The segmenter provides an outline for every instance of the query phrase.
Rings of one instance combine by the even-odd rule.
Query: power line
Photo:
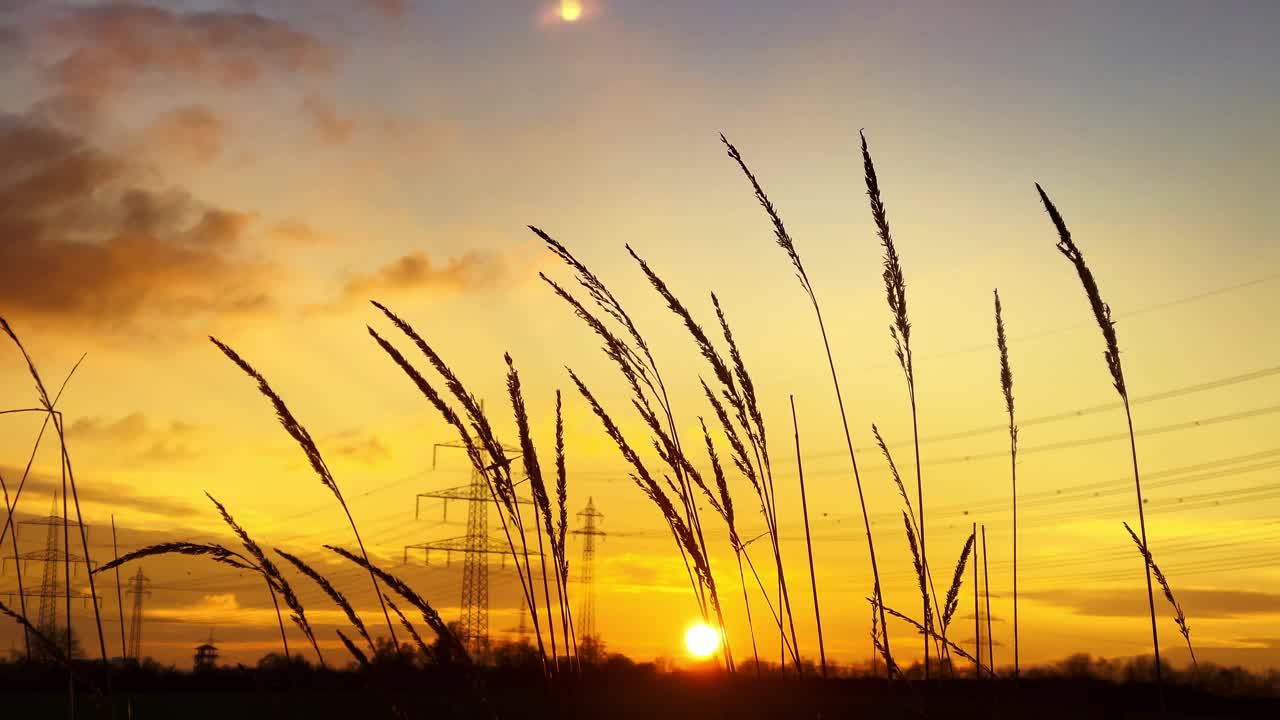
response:
[[[1280,279],[1280,273],[1274,273],[1240,283],[1212,289],[1194,294],[1175,298],[1114,315],[1115,320],[1136,317],[1178,306],[1250,288]],[[1014,336],[1009,339],[1016,343],[1035,341],[1077,330],[1096,327],[1092,322],[1081,322]],[[989,352],[993,349],[990,344],[983,344],[916,355],[917,359],[935,359],[979,352]],[[860,366],[853,371],[859,372],[891,366],[891,361]]]

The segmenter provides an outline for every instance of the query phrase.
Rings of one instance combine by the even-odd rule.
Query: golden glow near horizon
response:
[[[560,16],[564,21],[572,23],[580,19],[583,13],[582,3],[577,0],[561,0],[559,11]]]
[[[706,623],[698,622],[689,627],[685,636],[686,647],[691,656],[700,659],[706,659],[713,655],[719,647],[719,636],[716,630]]]
[[[827,660],[870,663],[866,533],[840,412],[813,309],[752,190],[715,131],[735,143],[782,216],[823,307],[888,606],[919,614],[919,592],[893,477],[870,431],[875,422],[904,478],[916,479],[911,407],[888,328],[879,239],[867,205],[856,130],[866,127],[908,286],[929,558],[935,571],[953,565],[974,523],[985,524],[996,666],[1012,663],[1012,486],[991,294],[1000,288],[1017,409],[1019,653],[1023,668],[1083,651],[1116,659],[1152,650],[1143,564],[1121,522],[1138,527],[1129,441],[1089,304],[1032,184],[1040,180],[1067,221],[1116,319],[1137,439],[1151,550],[1186,612],[1200,662],[1280,667],[1280,497],[1269,488],[1280,452],[1280,333],[1280,250],[1269,192],[1276,186],[1277,48],[1258,32],[1280,12],[1244,2],[1227,17],[1190,3],[1167,9],[1156,28],[1143,13],[1081,11],[1061,2],[980,11],[945,3],[812,3],[803,13],[783,3],[665,3],[539,0],[520,12],[503,3],[405,3],[397,16],[358,2],[319,15],[282,2],[260,17],[237,0],[178,2],[85,0],[0,9],[0,313],[19,335],[52,391],[87,352],[59,403],[95,563],[109,558],[113,515],[121,553],[176,539],[237,543],[203,493],[215,495],[260,544],[293,553],[329,576],[364,616],[382,616],[368,579],[322,546],[354,542],[347,518],[255,385],[206,339],[214,334],[262,372],[316,442],[369,549],[451,621],[459,617],[463,562],[402,565],[405,545],[464,535],[467,512],[414,496],[469,483],[467,454],[432,450],[460,438],[365,330],[370,325],[436,382],[430,363],[368,300],[377,299],[414,326],[485,405],[501,441],[518,441],[503,353],[518,367],[544,475],[554,453],[556,391],[561,390],[570,528],[591,497],[609,537],[596,549],[597,629],[608,649],[641,660],[691,658],[682,642],[698,609],[678,547],[565,368],[573,367],[652,471],[662,467],[627,385],[593,333],[539,277],[539,272],[589,302],[573,275],[525,226],[534,223],[569,248],[614,292],[652,349],[670,394],[678,437],[705,478],[712,472],[697,417],[704,416],[725,468],[743,539],[769,527],[698,382],[710,367],[626,250],[629,244],[663,279],[724,353],[710,291],[723,307],[760,402],[776,484],[781,561],[798,598],[818,585]],[[143,654],[183,665],[214,623],[225,659],[250,664],[281,643],[267,588],[220,564],[175,555],[126,566],[153,579]],[[0,465],[19,519],[44,517],[61,485],[61,454],[49,427],[20,500],[14,498],[43,418],[0,415]],[[727,527],[706,507],[704,540],[723,606],[718,642],[748,648],[750,626]],[[0,410],[40,405],[23,355],[0,334]],[[517,625],[523,596],[510,561],[491,557],[493,636]],[[346,619],[315,587],[298,587],[326,651]],[[1163,600],[1156,597],[1162,654],[1177,667],[1190,662]],[[923,653],[915,628],[890,618],[891,649],[904,665]],[[813,609],[794,605],[799,654],[819,657]],[[954,641],[972,649],[972,576],[965,577]],[[789,397],[795,395],[809,518],[802,517]],[[83,642],[97,634],[91,604],[72,603],[73,624]],[[0,653],[24,642],[18,624],[0,620]],[[19,553],[45,547],[39,528],[20,528]],[[572,578],[586,537],[567,534]],[[764,588],[774,587],[773,561],[758,565]],[[17,592],[17,576],[2,571],[0,593]],[[1168,31],[1195,43],[1159,43]]]

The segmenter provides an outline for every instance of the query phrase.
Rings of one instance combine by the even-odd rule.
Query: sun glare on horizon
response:
[[[687,649],[692,656],[699,659],[706,659],[715,653],[719,646],[720,639],[716,630],[707,624],[699,622],[691,626],[686,633],[685,640]]]
[[[583,8],[580,0],[561,0],[559,10],[560,17],[567,22],[574,22],[580,19],[583,13]]]

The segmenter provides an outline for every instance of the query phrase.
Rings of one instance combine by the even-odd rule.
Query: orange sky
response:
[[[512,437],[502,354],[510,351],[522,373],[537,441],[550,452],[554,390],[564,390],[572,509],[594,497],[609,535],[598,550],[598,624],[610,647],[643,658],[681,655],[684,629],[697,612],[669,536],[563,370],[577,370],[640,448],[648,439],[590,333],[536,277],[571,278],[524,227],[536,223],[565,243],[612,287],[647,335],[673,388],[680,431],[696,441],[704,362],[623,249],[629,242],[711,328],[710,290],[720,296],[759,389],[778,469],[780,523],[794,598],[809,598],[787,399],[797,397],[828,655],[850,663],[867,658],[870,582],[857,506],[817,328],[771,228],[715,135],[722,130],[741,149],[786,219],[825,309],[892,606],[917,608],[896,493],[869,430],[877,422],[907,477],[913,474],[906,389],[891,352],[877,241],[865,199],[856,130],[867,128],[906,273],[916,354],[930,558],[949,569],[974,520],[987,525],[997,663],[1012,652],[1008,471],[989,293],[1000,287],[1009,331],[1021,431],[1020,604],[1023,663],[1047,662],[1075,651],[1128,656],[1149,649],[1140,561],[1120,523],[1135,520],[1127,443],[1088,306],[1033,190],[1039,180],[1061,208],[1117,317],[1147,488],[1150,545],[1184,605],[1202,659],[1280,665],[1276,444],[1280,371],[1280,257],[1273,241],[1280,95],[1268,70],[1280,60],[1265,31],[1275,11],[1241,6],[1224,13],[996,4],[964,14],[939,3],[700,3],[687,7],[595,0],[570,24],[551,2],[367,2],[299,11],[289,2],[8,5],[0,24],[0,307],[53,385],[87,352],[62,402],[95,559],[107,557],[114,513],[122,551],[155,541],[225,536],[202,492],[214,493],[258,539],[323,565],[371,618],[377,604],[356,573],[323,557],[322,542],[351,543],[345,519],[250,383],[203,338],[216,334],[259,367],[319,442],[376,557],[395,565],[404,545],[463,534],[461,507],[424,501],[415,521],[414,495],[467,482],[461,457],[431,468],[432,444],[456,439],[364,331],[392,329],[365,300],[383,300],[439,348]],[[146,652],[181,665],[211,630],[230,659],[248,661],[275,647],[273,614],[258,584],[208,563],[148,561]],[[738,656],[749,648],[732,554],[717,525],[711,550]],[[399,570],[449,618],[458,612],[458,565]],[[21,476],[39,420],[0,417],[0,473]],[[18,353],[0,351],[0,408],[33,406],[36,398]],[[17,515],[47,513],[58,455],[45,445]],[[518,624],[518,587],[509,569],[492,571],[493,633]],[[811,613],[803,599],[795,610],[804,653],[817,655]],[[303,596],[323,629],[341,621],[309,587]],[[745,536],[764,529],[735,477]],[[1161,605],[1161,641],[1177,664],[1180,637]],[[20,530],[23,553],[43,548],[41,527]],[[17,587],[11,558],[0,576],[0,593]],[[77,627],[88,638],[89,607],[74,606]],[[3,625],[0,646],[22,643],[14,626]],[[895,624],[900,654],[919,650]],[[114,586],[103,611],[115,623]]]

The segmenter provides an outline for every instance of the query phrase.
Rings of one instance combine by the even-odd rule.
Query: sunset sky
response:
[[[869,430],[877,422],[905,475],[914,477],[906,386],[895,360],[857,138],[866,129],[906,274],[916,357],[929,556],[946,578],[973,521],[986,524],[997,664],[1012,662],[1009,467],[990,297],[998,286],[1005,305],[1019,419],[1021,661],[1047,663],[1075,652],[1127,657],[1151,650],[1141,560],[1120,522],[1137,522],[1126,431],[1087,301],[1034,191],[1040,181],[1061,209],[1117,318],[1146,488],[1149,543],[1185,608],[1200,659],[1280,667],[1280,250],[1276,244],[1280,110],[1280,6],[1247,2],[834,2],[554,0],[70,2],[0,1],[0,307],[53,387],[85,355],[61,402],[94,561],[110,559],[113,513],[122,551],[176,538],[232,542],[203,492],[214,494],[263,545],[291,550],[331,574],[373,627],[378,604],[361,572],[326,556],[322,543],[354,545],[345,517],[251,383],[205,339],[217,335],[264,373],[318,442],[376,559],[404,576],[450,620],[458,614],[461,567],[397,567],[405,545],[464,534],[464,508],[425,500],[415,520],[415,495],[468,482],[464,457],[446,454],[432,470],[432,445],[457,439],[364,330],[367,323],[408,349],[368,300],[386,303],[432,341],[515,442],[502,353],[521,370],[538,444],[550,456],[555,390],[564,391],[572,512],[594,499],[607,532],[597,556],[598,626],[609,648],[638,658],[683,657],[683,632],[698,613],[670,536],[564,371],[572,366],[642,449],[650,444],[622,383],[589,331],[537,276],[573,281],[525,225],[539,225],[568,246],[616,292],[647,336],[670,382],[683,438],[700,441],[697,418],[711,413],[696,384],[708,367],[623,247],[630,243],[710,328],[715,321],[708,292],[718,293],[760,392],[778,474],[781,529],[802,651],[817,657],[787,395],[796,396],[828,656],[849,664],[869,658],[870,577],[857,502],[817,325],[789,264],[718,132],[735,142],[785,218],[823,304],[868,496],[890,606],[920,612],[895,489]],[[211,632],[228,660],[250,662],[279,645],[274,613],[260,581],[204,561],[159,559],[124,568],[151,577],[143,652],[182,667]],[[732,553],[719,523],[707,523],[734,651],[743,658],[750,647]],[[13,492],[41,423],[37,415],[0,415],[0,471]],[[57,448],[45,439],[16,513],[20,520],[48,514],[58,476]],[[21,355],[6,342],[0,350],[0,410],[38,403]],[[491,578],[493,637],[518,625],[519,583],[496,559]],[[342,616],[299,578],[311,618],[336,656]],[[1167,606],[1158,597],[1162,645],[1175,665],[1187,662]],[[733,477],[745,537],[764,530],[743,480]],[[113,576],[102,606],[111,650],[120,646]],[[906,625],[889,626],[902,660],[921,648]],[[956,636],[972,643],[971,587],[965,586]],[[0,595],[17,589],[12,549],[6,537]],[[22,526],[20,552],[43,550],[44,528]],[[0,624],[0,653],[23,644],[16,624]],[[72,606],[84,640],[94,632],[88,604]],[[40,564],[28,563],[23,582],[39,587]],[[570,536],[571,574],[579,563],[580,539]]]

